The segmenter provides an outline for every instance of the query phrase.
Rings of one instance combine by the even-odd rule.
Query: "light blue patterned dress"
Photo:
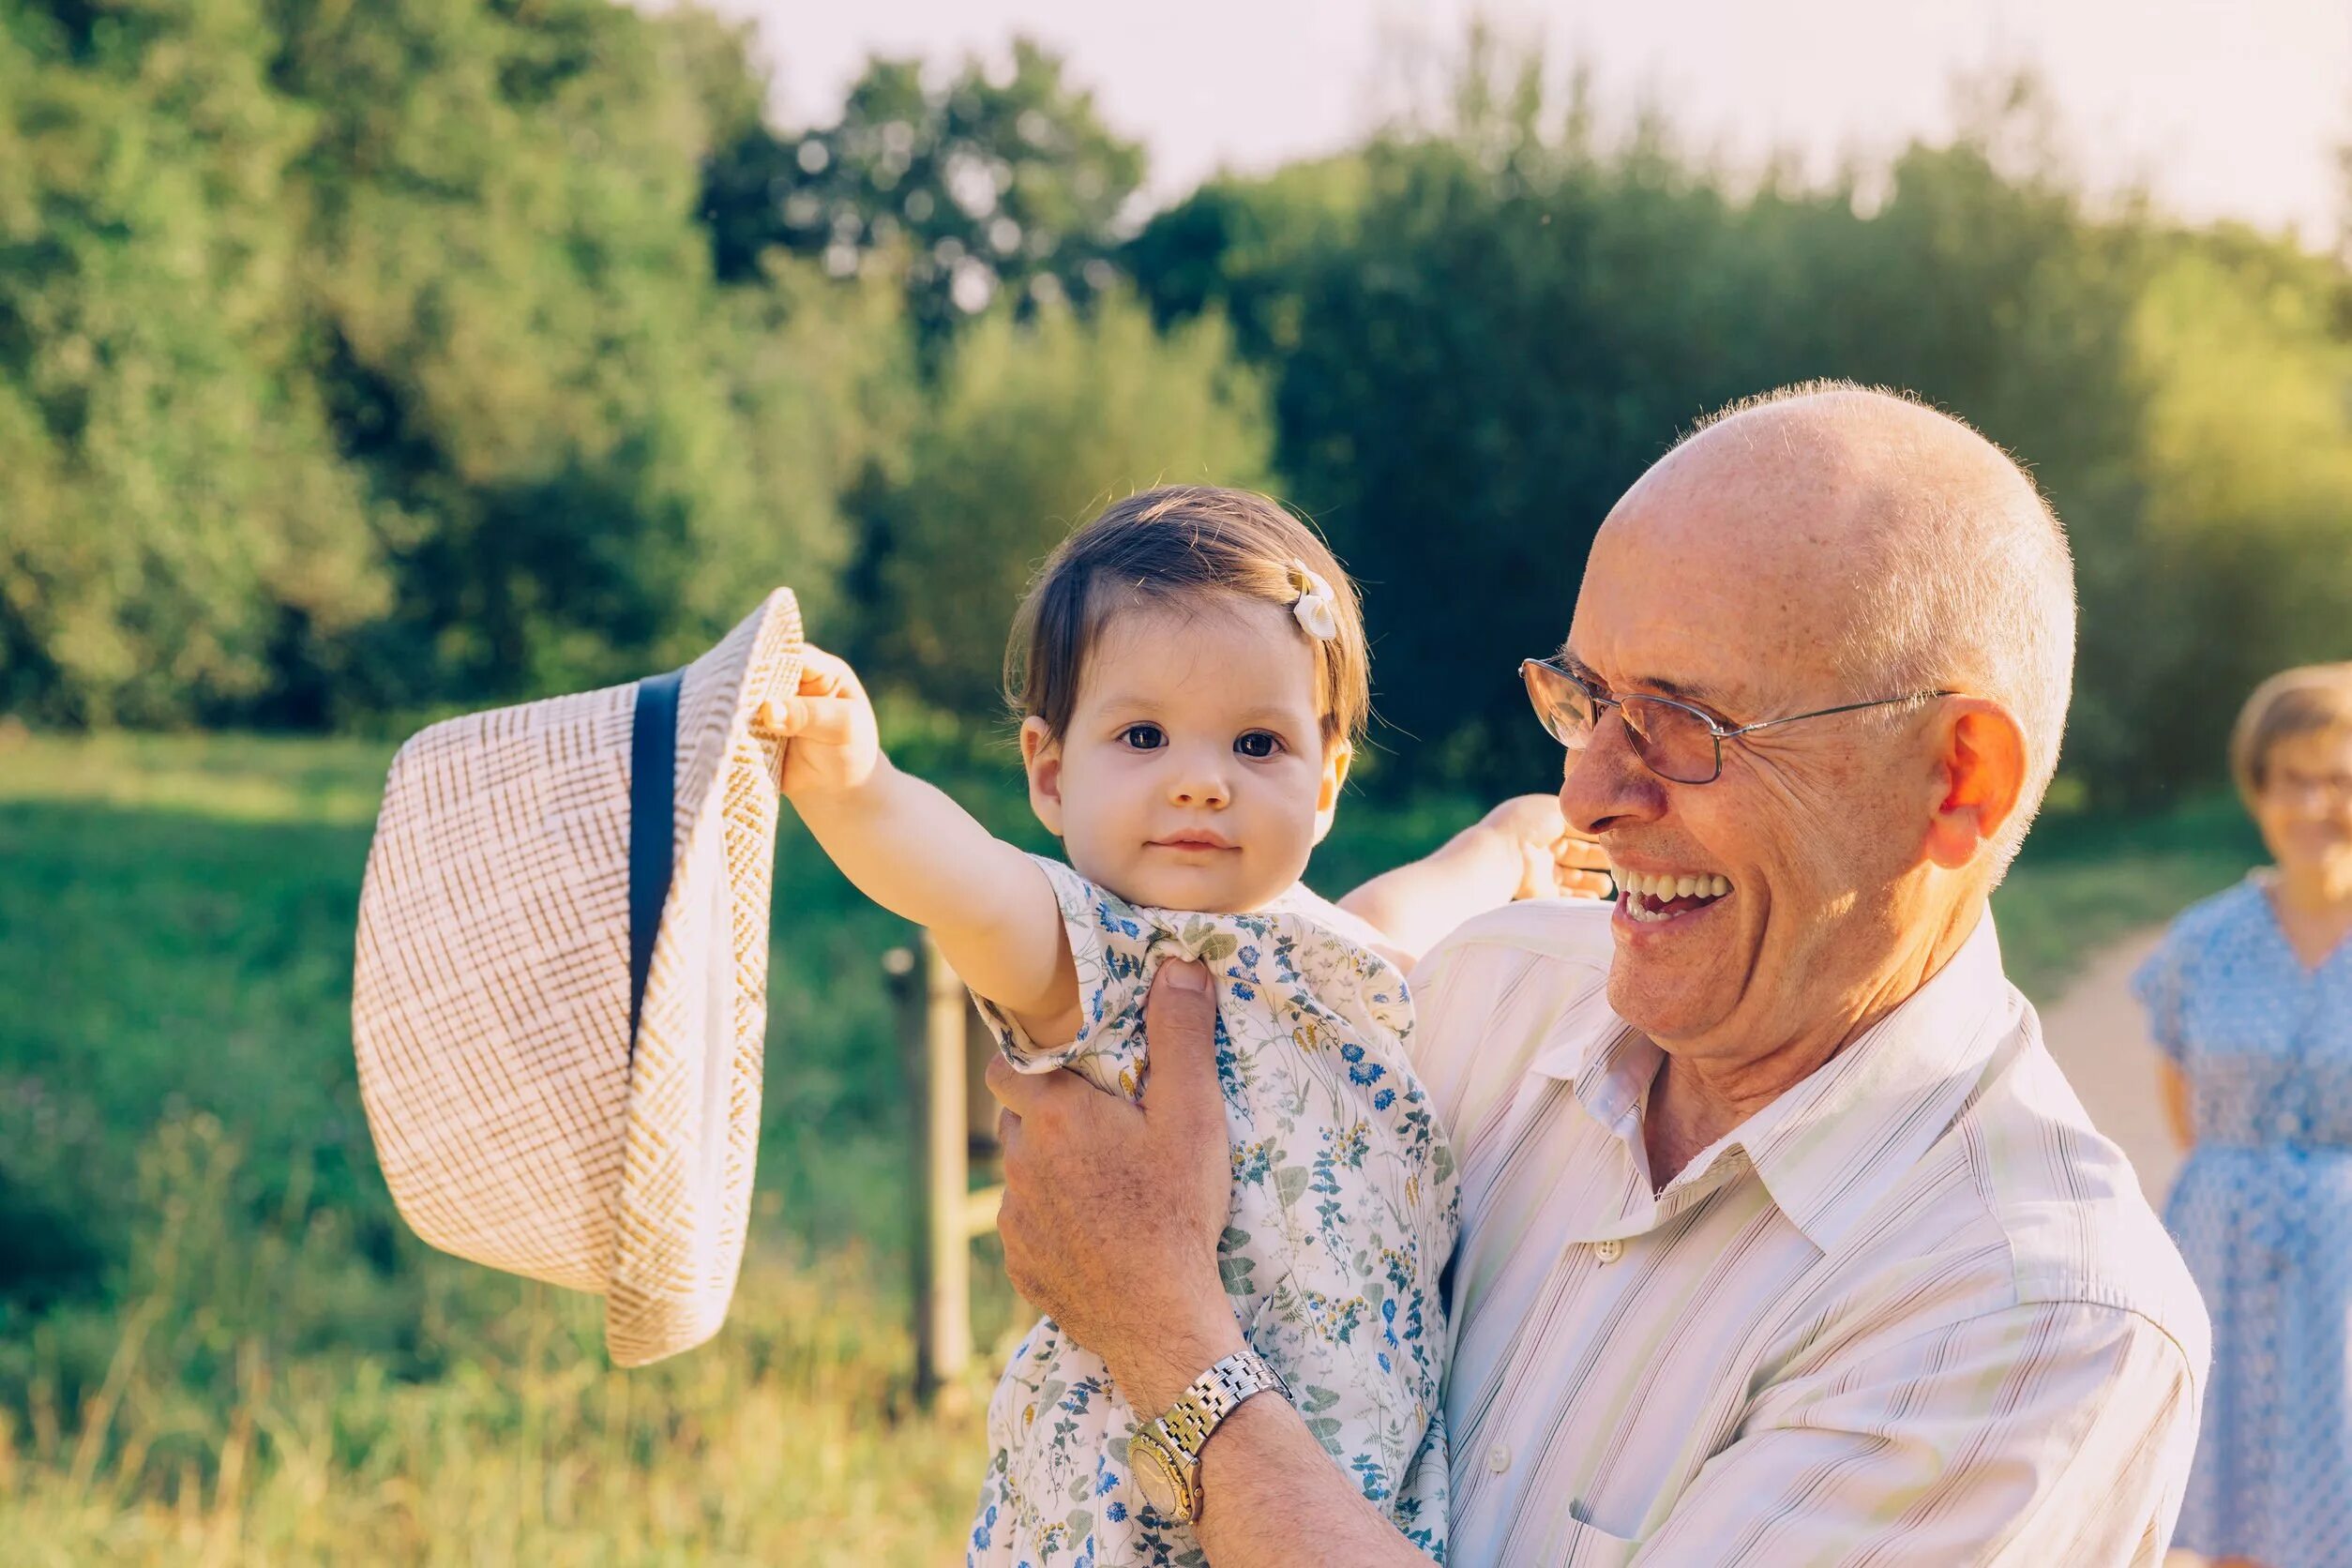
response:
[[[1449,1346],[1439,1283],[1458,1230],[1459,1191],[1451,1150],[1406,1057],[1412,1015],[1402,974],[1364,942],[1376,932],[1299,886],[1260,912],[1215,915],[1135,907],[1055,861],[1040,859],[1055,889],[1077,969],[1083,1023],[1067,1047],[1040,1050],[984,1001],[980,1006],[1008,1058],[1027,1072],[1069,1067],[1107,1092],[1136,1097],[1148,1078],[1141,1027],[1143,1000],[1160,962],[1176,956],[1208,963],[1218,1001],[1217,1055],[1233,1171],[1232,1203],[1218,1252],[1227,1291],[1248,1343],[1281,1372],[1307,1425],[1342,1470],[1410,1539],[1442,1561],[1449,1484],[1440,1392]],[[1190,1530],[1151,1512],[1132,1484],[1125,1455],[1137,1420],[1099,1360],[1042,1319],[1020,1344],[989,1402],[990,1454],[966,1560],[991,1568],[1086,1568],[1205,1561]]]
[[[2214,1353],[2195,1463],[2173,1545],[2210,1556],[2248,1556],[2272,1568],[2352,1568],[2352,941],[2342,942],[2314,972],[2291,949],[2261,882],[2252,879],[2183,912],[2133,982],[2160,1047],[2183,1072],[2192,1089],[2196,1142],[2167,1203],[2166,1221],[2201,1289],[2212,1318]]]

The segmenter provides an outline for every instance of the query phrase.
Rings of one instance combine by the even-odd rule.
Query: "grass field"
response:
[[[907,1321],[908,1123],[878,957],[905,929],[858,898],[788,823],[782,848],[759,1228],[731,1327],[713,1346],[650,1371],[622,1375],[602,1365],[596,1302],[496,1275],[430,1252],[400,1228],[376,1174],[355,1096],[346,1009],[357,883],[387,748],[376,743],[210,738],[0,739],[0,1541],[8,1562],[931,1563],[956,1556],[981,1452],[976,1417],[932,1417],[913,1406]],[[2233,807],[2210,801],[2161,820],[2050,822],[1998,906],[2013,973],[2045,993],[2083,951],[2227,882],[2254,852]],[[1468,816],[1466,802],[1431,801],[1402,810],[1350,804],[1314,873],[1331,890],[1433,844]],[[971,792],[970,804],[1001,831],[1019,826],[1019,797],[1000,781]],[[978,1314],[983,1343],[1014,1320],[1009,1292],[984,1282]]]

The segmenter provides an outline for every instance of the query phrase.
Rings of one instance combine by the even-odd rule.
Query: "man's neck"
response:
[[[1852,992],[1854,999],[1781,1045],[1727,1064],[1678,1056],[1670,1042],[1658,1042],[1665,1054],[1650,1093],[1642,1125],[1654,1191],[1662,1191],[1701,1153],[1816,1072],[1912,996],[1960,950],[1983,916],[1984,902],[1981,897],[1953,909],[1930,940],[1899,956],[1875,979]]]

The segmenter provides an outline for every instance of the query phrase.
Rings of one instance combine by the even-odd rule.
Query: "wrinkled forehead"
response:
[[[1832,494],[1816,495],[1810,506],[1789,506],[1785,496],[1696,493],[1686,486],[1630,494],[1601,530],[1589,559],[1565,652],[1615,689],[1656,691],[1744,718],[1793,698],[1835,688],[1840,637],[1862,614],[1869,575],[1850,533],[1829,509],[1850,503]]]

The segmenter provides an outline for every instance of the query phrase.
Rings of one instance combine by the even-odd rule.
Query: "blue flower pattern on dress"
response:
[[[2173,1545],[2210,1557],[2247,1556],[2272,1568],[2342,1568],[2352,1563],[2352,940],[2341,943],[2314,972],[2289,947],[2260,881],[2252,879],[2185,912],[2132,982],[2160,1048],[2182,1071],[2191,1088],[2197,1141],[2172,1191],[2164,1216],[2211,1313],[2214,1353],[2195,1460]]]
[[[1082,1026],[1067,1047],[1041,1051],[984,1000],[980,1006],[1007,1058],[1026,1072],[1070,1066],[1104,1091],[1139,1098],[1147,1078],[1140,1018],[1151,974],[1169,956],[1207,962],[1218,995],[1217,1069],[1226,1108],[1235,1186],[1219,1260],[1236,1317],[1252,1347],[1283,1373],[1308,1427],[1338,1465],[1410,1539],[1442,1562],[1449,1485],[1440,1388],[1449,1351],[1439,1283],[1459,1227],[1455,1158],[1406,1057],[1412,1015],[1404,977],[1380,955],[1342,934],[1350,918],[1300,887],[1259,912],[1214,915],[1135,907],[1055,861],[1041,859],[1058,897],[1079,979]],[[1151,1511],[1128,1475],[1125,1452],[1138,1422],[1101,1362],[1043,1319],[1023,1338],[988,1405],[990,1455],[966,1562],[998,1568],[1205,1564],[1192,1532]]]

